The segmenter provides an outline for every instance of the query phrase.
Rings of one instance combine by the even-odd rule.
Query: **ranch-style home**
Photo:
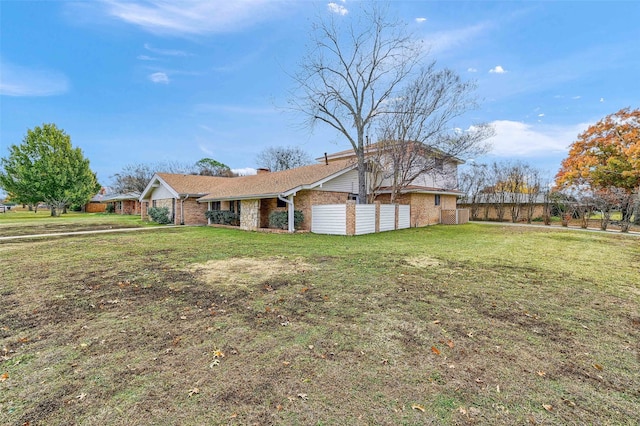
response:
[[[465,211],[456,210],[456,200],[462,194],[452,186],[451,175],[456,180],[458,159],[444,161],[440,170],[415,178],[411,185],[402,189],[396,198],[397,207],[389,205],[391,191],[383,179],[375,185],[374,204],[356,205],[358,186],[358,174],[353,149],[325,156],[317,164],[276,172],[260,169],[256,175],[229,178],[157,173],[141,194],[142,217],[146,219],[148,207],[168,207],[174,224],[199,225],[211,224],[211,219],[207,219],[206,211],[230,212],[238,218],[236,225],[245,230],[257,230],[269,227],[269,217],[272,212],[287,212],[288,230],[294,232],[294,212],[298,211],[302,213],[303,220],[295,225],[297,229],[321,233],[332,233],[348,235],[440,223],[464,223],[468,218]],[[369,173],[367,179],[375,180],[374,176]]]
[[[146,187],[140,196],[142,219],[148,219],[148,207],[167,207],[173,224],[178,225],[207,225],[208,221],[205,215],[207,208],[207,204],[199,203],[197,200],[211,191],[217,184],[231,178],[206,176],[160,173],[156,173]]]

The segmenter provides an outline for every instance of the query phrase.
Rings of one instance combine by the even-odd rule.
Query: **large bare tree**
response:
[[[404,188],[413,183],[420,176],[430,173],[435,181],[439,181],[438,187],[453,189],[457,186],[455,167],[447,167],[453,162],[458,162],[461,158],[485,154],[488,148],[484,141],[493,134],[493,129],[485,124],[477,124],[465,130],[455,127],[454,121],[477,105],[473,96],[475,83],[462,80],[459,75],[448,69],[437,70],[433,61],[430,65],[421,68],[398,95],[381,107],[380,118],[377,122],[376,134],[381,147],[379,158],[386,173],[391,185],[392,200]]]
[[[266,168],[273,172],[285,170],[308,165],[313,163],[311,156],[301,148],[290,146],[288,147],[280,146],[268,147],[261,151],[256,158],[256,163],[259,167]]]
[[[367,190],[365,156],[365,138],[367,131],[384,108],[384,104],[390,101],[407,81],[415,67],[422,61],[421,45],[408,33],[406,24],[389,18],[387,8],[372,2],[364,6],[358,12],[342,16],[331,14],[320,18],[313,24],[309,50],[301,63],[300,68],[294,78],[298,86],[291,101],[293,108],[305,114],[311,126],[318,122],[328,125],[346,137],[353,148],[357,158],[359,182],[359,203],[366,203]]]

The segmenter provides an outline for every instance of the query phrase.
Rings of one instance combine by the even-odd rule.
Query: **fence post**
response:
[[[354,236],[356,232],[356,205],[355,200],[348,200],[346,206],[346,235]]]

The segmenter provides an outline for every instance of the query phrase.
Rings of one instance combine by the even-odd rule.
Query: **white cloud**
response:
[[[415,18],[415,21],[420,24],[426,22],[427,20],[427,18],[421,17],[417,17],[419,18]]]
[[[505,120],[497,120],[491,123],[495,130],[495,135],[487,141],[493,146],[492,154],[501,157],[534,157],[567,152],[570,144],[576,139],[578,134],[584,131],[589,126],[588,122],[574,125],[562,126],[534,125],[521,122]]]
[[[500,65],[497,65],[497,66],[489,70],[489,73],[503,74],[508,72]]]
[[[170,80],[167,74],[163,72],[157,72],[150,75],[149,74],[149,78],[153,83],[162,84],[167,84],[171,81]]]
[[[601,97],[599,101],[601,103],[602,103],[606,100],[605,99]]]
[[[538,117],[543,117],[546,115],[544,113],[540,113],[539,115],[538,113]]]
[[[327,4],[327,6],[330,12],[343,16],[347,15],[348,13],[348,9],[342,5],[338,5],[337,3],[332,2]]]
[[[255,175],[257,174],[257,170],[254,168],[249,167],[245,168],[235,168],[231,169],[232,172],[238,175],[242,176]]]
[[[471,67],[466,70],[471,73],[476,73],[478,70],[475,68]]]
[[[572,97],[572,99],[576,100],[581,99],[581,96],[576,96]]]
[[[182,1],[150,0],[135,3],[127,0],[101,0],[99,4],[109,16],[140,27],[149,32],[164,34],[205,34],[236,31],[268,18],[287,6],[283,3],[266,0],[220,1],[200,0]]]
[[[158,59],[145,55],[138,55],[137,58],[138,60],[149,61],[154,61]]]
[[[37,97],[59,95],[67,92],[69,88],[69,83],[67,77],[62,73],[55,71],[43,69],[34,69],[12,64],[0,59],[0,95],[19,97]]]

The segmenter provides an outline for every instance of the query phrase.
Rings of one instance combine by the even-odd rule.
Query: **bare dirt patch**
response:
[[[427,256],[417,256],[413,257],[409,257],[404,260],[409,264],[414,267],[421,268],[429,268],[441,266],[443,265],[443,262],[435,258]]]
[[[278,276],[295,274],[315,270],[315,267],[305,262],[301,259],[270,258],[266,259],[244,258],[231,258],[233,259],[215,260],[191,266],[188,270],[209,284],[244,285],[262,281],[266,281]]]

